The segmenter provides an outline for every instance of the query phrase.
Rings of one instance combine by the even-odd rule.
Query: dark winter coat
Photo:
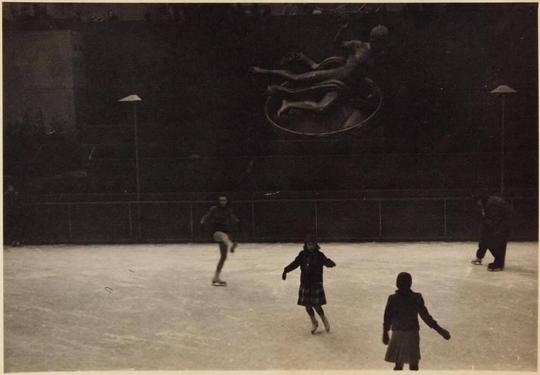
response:
[[[323,253],[317,249],[312,251],[308,250],[302,250],[291,264],[285,267],[284,272],[287,273],[299,267],[301,270],[301,287],[309,288],[323,283],[323,266],[330,267],[334,267],[336,264]]]
[[[421,294],[408,290],[397,290],[395,294],[389,296],[384,313],[384,331],[392,330],[394,331],[419,330],[419,327],[418,314],[428,326],[434,329],[440,328],[438,324],[429,313],[425,305]]]
[[[208,225],[211,232],[221,231],[226,233],[230,233],[234,228],[235,225],[239,223],[239,220],[232,209],[228,207],[212,206],[206,214],[202,217],[202,222]]]
[[[512,209],[511,205],[498,196],[490,196],[483,202],[484,216],[482,222],[481,236],[479,248],[485,248],[495,249],[505,246],[510,236],[512,219]]]

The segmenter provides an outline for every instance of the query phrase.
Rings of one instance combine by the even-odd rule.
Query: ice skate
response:
[[[482,259],[477,258],[473,260],[470,262],[474,265],[481,265],[482,263]]]
[[[227,284],[226,282],[220,279],[220,272],[218,271],[217,270],[212,280],[212,285],[215,286],[226,286]]]
[[[215,286],[225,286],[228,284],[224,281],[219,279],[217,279],[212,280],[212,285]]]
[[[326,332],[330,332],[330,325],[328,320],[326,316],[324,316],[321,318],[323,323],[325,327]]]
[[[488,271],[493,272],[498,272],[503,271],[504,267],[498,266],[493,263],[490,263],[487,268]]]

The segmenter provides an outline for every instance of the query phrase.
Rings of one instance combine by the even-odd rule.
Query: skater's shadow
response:
[[[518,266],[514,266],[510,267],[505,267],[504,271],[507,272],[511,272],[528,275],[536,275],[538,272],[538,270],[529,268],[526,268]]]

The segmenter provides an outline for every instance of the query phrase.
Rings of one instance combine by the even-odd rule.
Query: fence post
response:
[[[446,198],[444,199],[443,200],[443,211],[444,229],[444,236],[446,240],[447,234],[447,202]]]
[[[128,208],[129,224],[130,238],[133,238],[133,224],[131,203],[128,203]]]
[[[314,201],[315,209],[315,237],[318,238],[318,206],[317,201]]]
[[[71,204],[69,204],[67,205],[68,223],[68,238],[71,240],[73,236],[72,231],[72,217],[71,208]]]
[[[193,214],[193,202],[190,201],[189,208],[190,206],[190,229],[191,241],[194,241],[194,231]]]
[[[251,203],[251,228],[252,240],[254,240],[256,235],[255,232],[255,210],[253,197],[252,196]]]
[[[379,228],[379,238],[382,238],[383,231],[382,222],[382,201],[380,200],[378,200],[378,210]]]

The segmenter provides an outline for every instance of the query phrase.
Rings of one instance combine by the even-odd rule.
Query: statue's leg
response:
[[[339,69],[334,69],[314,71],[304,73],[296,74],[286,70],[277,70],[265,69],[257,67],[253,67],[252,70],[253,73],[260,74],[271,75],[283,78],[290,81],[299,82],[318,82],[327,80],[336,79],[340,76],[339,73]]]
[[[281,108],[278,110],[277,115],[279,116],[285,111],[292,108],[303,109],[321,112],[325,111],[329,105],[330,105],[337,99],[339,95],[337,91],[332,91],[327,93],[319,102],[313,101],[293,101],[283,100]]]

